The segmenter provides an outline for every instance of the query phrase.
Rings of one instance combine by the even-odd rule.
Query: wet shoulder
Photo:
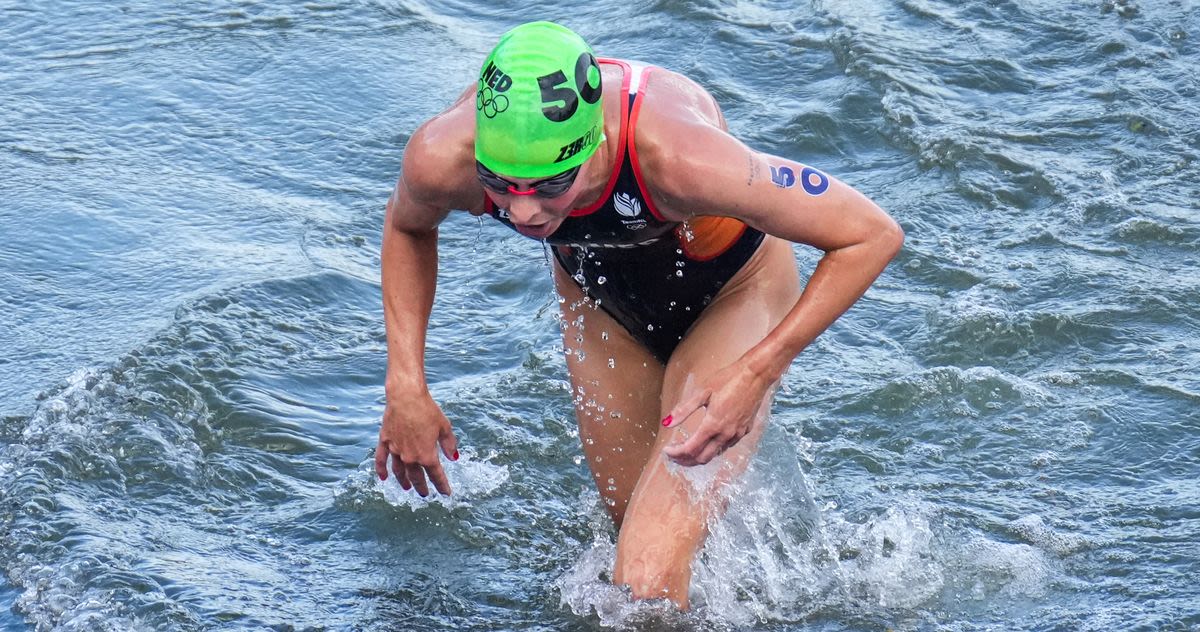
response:
[[[659,119],[723,126],[723,117],[713,96],[701,85],[689,77],[673,71],[656,66],[648,77],[643,93],[644,102],[642,106],[647,121]]]
[[[468,90],[451,106],[417,128],[406,145],[402,168],[402,179],[414,198],[431,205],[451,209],[473,210],[482,203],[482,191],[475,176],[474,161],[474,91]]]
[[[724,129],[724,120],[714,99],[701,85],[683,75],[657,67],[648,78],[637,116],[634,140],[641,167],[641,177],[656,199],[660,200],[664,214],[678,219],[687,217],[693,211],[676,203],[686,200],[688,196],[679,194],[691,190],[691,166],[707,148],[706,139],[711,132]]]

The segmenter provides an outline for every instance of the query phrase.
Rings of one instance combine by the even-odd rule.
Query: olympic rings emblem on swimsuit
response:
[[[493,118],[498,114],[506,111],[509,105],[509,99],[503,94],[497,95],[491,87],[484,86],[477,90],[477,110],[482,111],[487,118]]]

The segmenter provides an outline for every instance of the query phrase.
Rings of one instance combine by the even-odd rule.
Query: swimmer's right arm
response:
[[[419,131],[411,141],[405,155],[403,172],[388,202],[381,252],[381,283],[388,353],[387,371],[385,380],[386,402],[375,459],[376,474],[386,480],[388,455],[392,456],[392,469],[404,489],[415,488],[422,497],[429,494],[426,477],[441,494],[450,495],[451,489],[438,454],[438,448],[449,459],[457,458],[456,439],[449,421],[431,396],[425,379],[424,354],[427,328],[436,286],[438,225],[452,206],[427,185],[428,166],[437,160],[423,160]]]

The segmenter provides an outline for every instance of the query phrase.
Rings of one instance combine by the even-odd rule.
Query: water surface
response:
[[[1056,3],[1025,1],[674,2],[211,2],[197,5],[133,2],[0,3],[0,371],[0,629],[491,629],[1024,630],[1200,629],[1200,417],[1200,188],[1200,13],[1193,1]],[[439,288],[427,350],[431,389],[455,424],[464,459],[449,467],[456,497],[427,503],[371,478],[385,358],[377,263],[383,208],[410,132],[465,88],[496,36],[522,19],[555,18],[578,30],[603,55],[641,59],[689,74],[719,98],[734,133],[754,147],[815,165],[858,187],[894,215],[909,234],[905,249],[863,301],[796,360],[777,399],[763,452],[696,566],[693,614],[680,618],[655,605],[634,604],[606,582],[614,539],[579,453],[545,253],[537,243],[461,213],[442,228]],[[818,253],[797,247],[797,263],[807,275]]]

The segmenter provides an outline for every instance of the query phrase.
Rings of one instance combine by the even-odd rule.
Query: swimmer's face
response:
[[[587,168],[586,162],[581,167],[546,178],[514,178],[492,173],[481,165],[477,165],[480,181],[486,193],[498,207],[507,210],[510,220],[518,231],[527,236],[542,239],[552,234],[575,207],[583,188],[580,183],[587,180],[583,176]]]

